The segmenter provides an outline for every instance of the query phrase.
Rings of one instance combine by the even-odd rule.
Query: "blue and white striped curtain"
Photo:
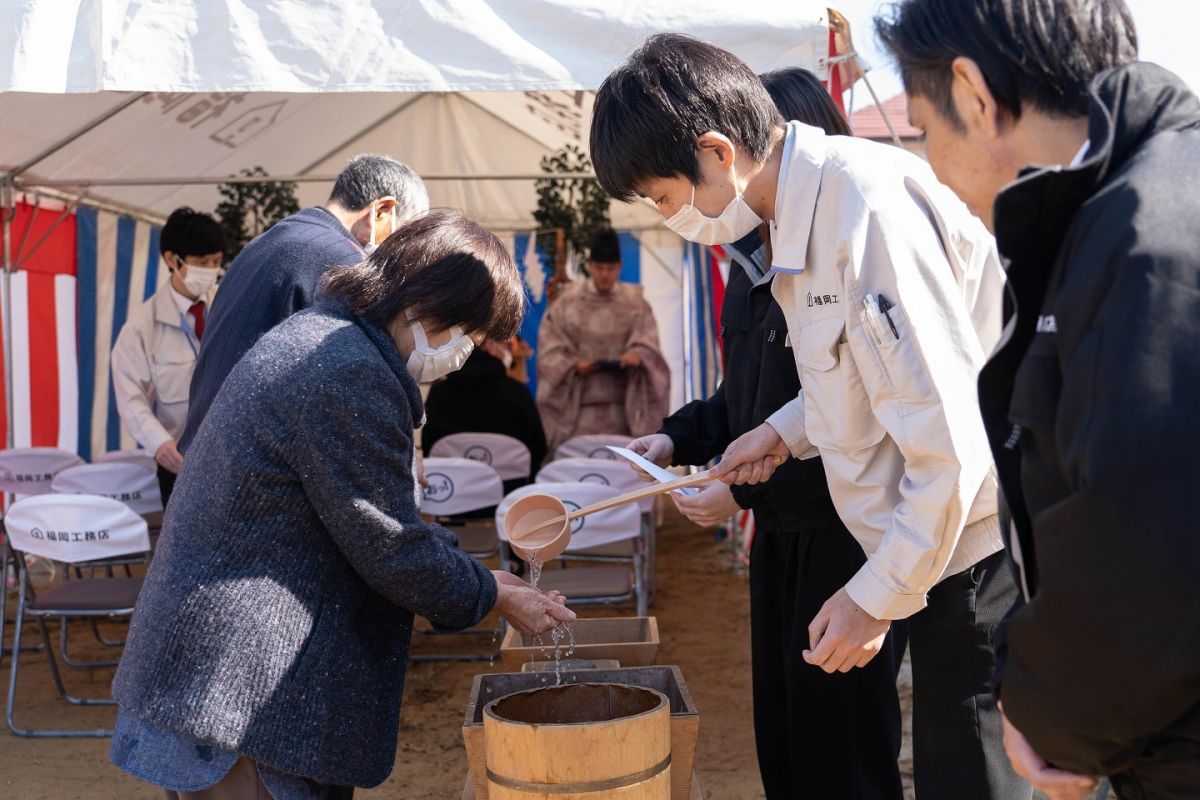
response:
[[[684,355],[684,401],[706,398],[716,390],[722,378],[717,326],[714,311],[714,282],[713,256],[707,247],[689,242],[684,244],[682,287],[684,311],[684,334],[688,343]]]
[[[78,453],[86,460],[110,450],[137,448],[137,444],[124,429],[117,412],[110,371],[110,352],[131,310],[149,298],[169,276],[159,254],[159,227],[110,213],[80,207],[77,212],[76,233],[77,261],[78,424]]]

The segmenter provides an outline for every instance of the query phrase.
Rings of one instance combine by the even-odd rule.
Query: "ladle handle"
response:
[[[567,516],[567,520],[571,521],[595,513],[679,489],[685,488],[712,481],[711,470],[707,470],[695,475],[660,484],[656,484],[596,503],[571,512]]]

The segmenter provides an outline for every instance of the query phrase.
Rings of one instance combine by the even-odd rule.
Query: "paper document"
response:
[[[678,480],[681,476],[673,473],[668,470],[658,466],[641,456],[626,448],[609,446],[606,448],[635,465],[650,475],[660,484]],[[699,493],[697,488],[687,488],[674,490],[675,492],[689,495]]]

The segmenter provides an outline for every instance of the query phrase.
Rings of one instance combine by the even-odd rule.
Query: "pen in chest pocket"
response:
[[[899,334],[894,322],[890,315],[890,310],[895,306],[881,293],[878,297],[878,306],[883,315],[886,319],[894,337],[898,342],[899,338]]]
[[[863,300],[862,318],[871,332],[877,344],[881,345],[889,338],[888,334],[889,328],[894,341],[899,339],[898,331],[888,312],[893,306],[884,296],[867,294]],[[884,318],[887,322],[887,326],[884,325]]]

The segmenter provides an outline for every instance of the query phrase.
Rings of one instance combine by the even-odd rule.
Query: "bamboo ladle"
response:
[[[530,561],[534,555],[543,563],[559,556],[569,546],[571,522],[589,515],[650,497],[712,481],[711,469],[697,474],[666,483],[654,484],[569,512],[561,500],[549,494],[530,494],[516,501],[510,508],[504,518],[505,535],[514,551],[524,560]]]

